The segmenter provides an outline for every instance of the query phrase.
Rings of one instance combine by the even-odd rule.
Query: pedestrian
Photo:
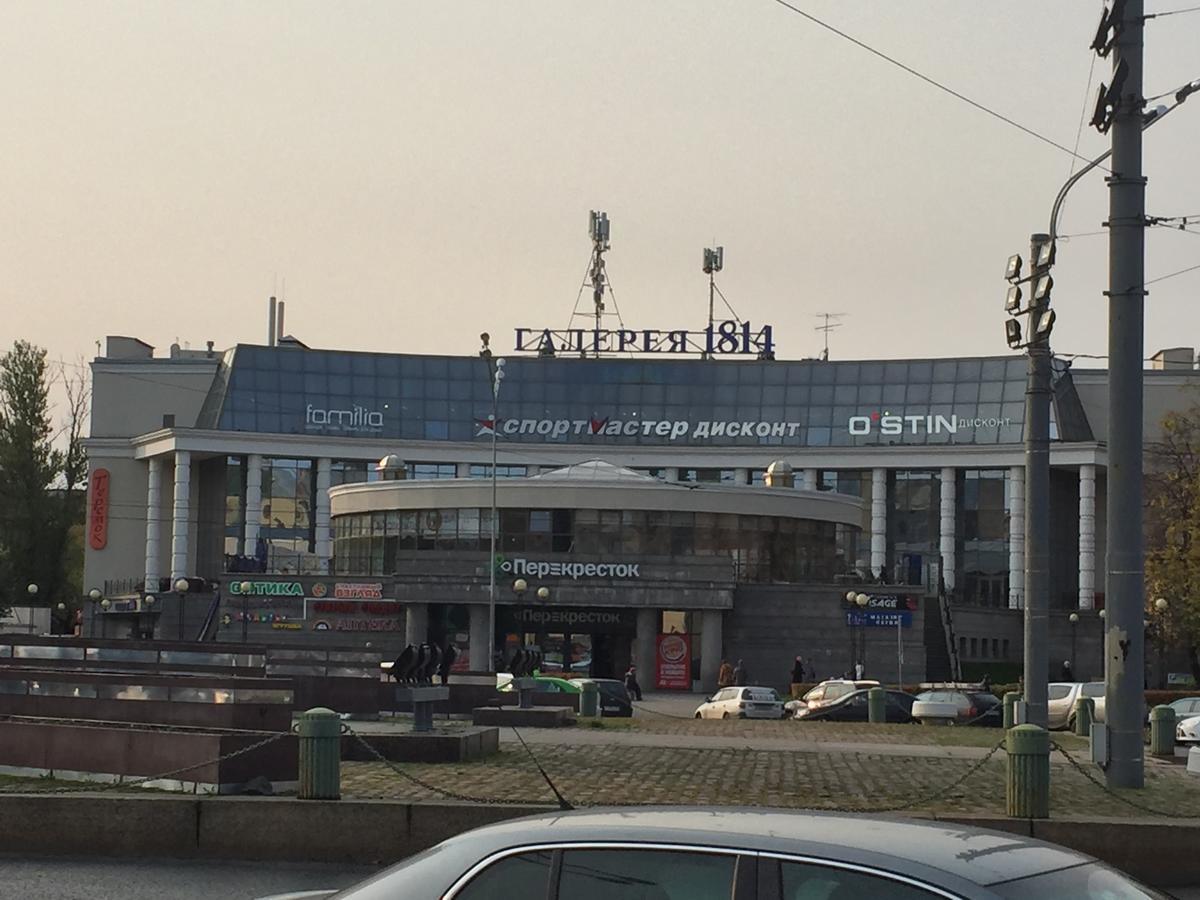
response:
[[[805,668],[802,656],[796,655],[791,672],[791,684],[800,684],[804,682]]]
[[[865,672],[865,668],[862,662],[856,662],[854,668],[855,676],[855,680],[859,681],[863,680]]]
[[[723,659],[719,668],[717,683],[719,689],[731,686],[733,683],[733,668],[728,661]]]
[[[1061,673],[1062,676],[1060,680],[1064,682],[1073,682],[1074,678],[1073,669],[1070,660],[1064,660],[1062,664]]]
[[[637,680],[636,671],[636,667],[631,664],[625,675],[625,686],[632,699],[636,700],[640,702],[643,698],[642,691]]]
[[[743,660],[739,659],[733,671],[733,684],[736,686],[745,686],[748,682],[748,675]]]

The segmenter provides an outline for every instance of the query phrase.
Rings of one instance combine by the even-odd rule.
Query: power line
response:
[[[1200,264],[1197,264],[1184,269],[1179,270],[1144,282],[1145,286],[1156,283],[1193,271],[1200,269]]]
[[[1068,182],[1074,175],[1078,154],[1078,150],[1089,106],[1091,105],[1091,93],[1097,54],[1089,53],[1090,62],[1089,67],[1089,72],[1079,119],[1075,141],[1072,150],[1072,156],[1068,176]],[[1106,7],[1106,0],[1101,0],[1102,10]],[[1065,196],[1063,205],[1065,209]]]
[[[1091,162],[1084,157],[1067,147],[976,101],[888,55],[790,3],[785,0],[774,0],[774,2],[803,17],[818,26],[848,41],[940,90],[997,119],[1041,141],[1078,159]],[[1102,166],[1106,172],[1110,170]]]
[[[1142,17],[1146,20],[1200,11],[1200,6],[1173,10],[1157,13],[1148,14]]]

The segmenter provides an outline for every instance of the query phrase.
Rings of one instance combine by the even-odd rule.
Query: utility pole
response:
[[[1114,23],[1113,83],[1110,89],[1112,173],[1107,179],[1110,191],[1109,226],[1109,421],[1106,564],[1106,622],[1105,645],[1106,720],[1109,733],[1109,759],[1106,774],[1108,787],[1139,788],[1144,785],[1143,714],[1144,661],[1143,448],[1143,382],[1145,178],[1142,173],[1144,0],[1126,0],[1113,6],[1122,19]]]
[[[1026,705],[1026,722],[1046,728],[1048,724],[1048,690],[1049,520],[1049,433],[1052,362],[1049,339],[1054,314],[1048,308],[1051,280],[1049,272],[1053,257],[1049,234],[1031,234],[1030,280],[1033,297],[1030,304],[1029,322],[1028,369],[1025,411],[1025,488],[1026,492],[1025,527],[1024,701]]]

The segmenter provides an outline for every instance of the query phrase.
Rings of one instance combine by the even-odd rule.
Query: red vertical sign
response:
[[[656,651],[656,688],[668,690],[691,690],[691,665],[690,636],[685,634],[661,634],[657,636]]]
[[[110,474],[107,469],[99,468],[92,471],[90,482],[89,516],[88,537],[90,548],[100,551],[106,547],[109,512],[109,498]]]

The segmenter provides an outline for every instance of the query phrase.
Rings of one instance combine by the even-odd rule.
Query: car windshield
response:
[[[1057,900],[1170,900],[1167,895],[1136,883],[1123,874],[1100,864],[1087,864],[989,886],[998,896],[1009,898],[1053,898]]]
[[[1048,690],[1048,700],[1059,700],[1067,698],[1071,692],[1071,686],[1066,684],[1051,684]]]
[[[1098,698],[1104,696],[1106,685],[1102,682],[1087,683],[1083,685],[1082,692],[1083,696],[1090,698]]]

